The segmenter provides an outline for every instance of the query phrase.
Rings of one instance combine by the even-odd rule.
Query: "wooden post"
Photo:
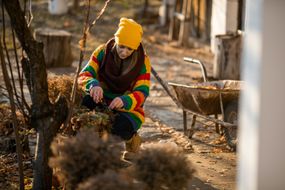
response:
[[[169,40],[172,40],[176,38],[176,33],[178,33],[178,45],[188,45],[189,32],[190,24],[190,20],[191,2],[193,1],[189,0],[183,0],[181,1],[176,1],[173,15],[171,18],[170,22],[169,35]],[[176,25],[179,23],[179,27]],[[177,23],[176,20],[180,21]]]
[[[70,41],[71,43],[71,34],[68,32],[63,30],[59,30],[47,28],[40,28],[35,30],[35,37],[37,41],[39,41],[43,42],[44,46],[44,54],[47,68],[48,67],[64,67],[69,66],[71,65],[73,60]]]
[[[183,45],[187,46],[188,44],[189,33],[190,25],[190,21],[189,16],[190,18],[191,4],[191,0],[183,0],[182,12],[182,16],[184,16],[179,20],[181,20],[180,24],[180,28],[179,35],[178,44],[182,46]]]
[[[226,79],[239,80],[240,78],[240,60],[241,46],[241,42],[242,36],[239,34],[227,34],[225,35],[217,35],[215,38],[215,54],[213,72],[213,77],[217,79]]]
[[[205,4],[206,13],[205,14],[205,31],[203,36],[202,37],[203,40],[207,42],[208,41],[210,41],[211,29],[211,25],[212,9],[212,0],[210,1],[206,1]]]
[[[176,34],[178,30],[176,19],[176,12],[181,9],[181,5],[180,1],[175,0],[173,10],[174,8],[173,14],[170,19],[170,23],[169,30],[168,38],[170,41],[176,39]]]

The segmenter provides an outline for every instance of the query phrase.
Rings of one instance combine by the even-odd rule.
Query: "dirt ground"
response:
[[[235,189],[236,183],[236,153],[229,150],[222,136],[216,133],[214,125],[199,119],[195,127],[195,131],[192,140],[183,135],[183,127],[182,112],[165,92],[159,83],[152,77],[150,97],[148,98],[145,106],[147,111],[145,124],[139,132],[143,139],[143,146],[150,143],[164,143],[169,142],[178,147],[183,148],[185,153],[193,164],[197,171],[191,185],[191,189],[199,190],[212,189]],[[205,64],[209,76],[211,77],[213,56],[207,47],[193,49],[189,48],[178,47],[175,42],[168,42],[167,37],[168,28],[158,26],[158,18],[154,17],[139,19],[137,16],[142,5],[143,1],[134,1],[122,0],[118,1],[111,1],[106,11],[102,17],[93,28],[88,36],[85,57],[86,62],[94,49],[100,44],[105,42],[114,35],[121,16],[133,18],[143,25],[144,31],[144,38],[143,42],[146,50],[150,57],[153,68],[157,71],[161,78],[166,82],[174,82],[186,84],[200,80],[201,76],[199,67],[183,61],[183,57],[187,56],[199,59]],[[85,10],[82,5],[78,11],[69,11],[67,15],[57,16],[50,15],[47,10],[48,5],[48,1],[33,1],[33,15],[32,28],[47,27],[68,30],[72,35],[72,52],[74,57],[74,61],[72,67],[64,68],[52,68],[48,69],[48,75],[64,74],[73,75],[75,72],[79,56],[79,49],[78,42],[81,37]],[[101,1],[92,7],[91,12],[91,17],[95,18],[97,14],[103,6],[103,2]],[[159,0],[150,1],[153,10],[158,10]],[[190,115],[187,123],[191,121]]]

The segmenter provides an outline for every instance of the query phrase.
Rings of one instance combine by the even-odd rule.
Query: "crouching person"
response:
[[[147,56],[141,43],[143,31],[141,26],[132,19],[122,18],[121,17],[118,29],[114,35],[114,37],[104,44],[99,46],[92,54],[88,63],[80,73],[78,82],[83,87],[87,94],[83,99],[82,104],[90,109],[94,109],[96,105],[103,101],[107,103],[108,107],[116,112],[116,117],[112,128],[111,133],[120,137],[126,141],[126,150],[132,152],[137,152],[141,143],[141,140],[137,133],[138,130],[144,121],[144,110],[143,105],[149,94],[150,76],[151,67],[149,57]]]

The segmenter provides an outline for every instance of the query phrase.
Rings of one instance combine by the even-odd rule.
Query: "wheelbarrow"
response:
[[[211,121],[215,124],[216,128],[216,132],[225,136],[226,141],[230,148],[234,150],[236,149],[237,141],[237,133],[238,125],[237,127],[238,115],[238,101],[240,92],[243,88],[243,81],[233,80],[228,80],[208,81],[207,77],[207,73],[205,67],[202,62],[196,59],[185,57],[184,60],[195,64],[199,64],[202,72],[204,82],[187,84],[188,85],[173,83],[169,82],[168,85],[160,78],[156,72],[152,69],[152,72],[167,92],[177,105],[179,107],[183,110],[183,119],[184,133],[191,139],[194,132],[195,121],[198,116],[206,120]],[[187,129],[187,114],[193,115],[192,116],[190,129]],[[176,96],[172,94],[167,85],[173,86]],[[218,114],[221,114],[222,119],[218,119]],[[216,117],[210,117],[211,115]]]

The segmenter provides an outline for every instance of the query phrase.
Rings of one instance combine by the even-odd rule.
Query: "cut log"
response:
[[[39,28],[35,30],[35,37],[37,41],[39,41],[43,42],[44,46],[44,55],[47,68],[48,67],[62,67],[71,66],[73,60],[71,48],[71,34],[68,32],[63,30],[59,30],[47,28]]]
[[[240,34],[228,34],[224,35],[219,35],[215,36],[215,55],[213,69],[213,77],[216,79],[226,79],[239,80],[240,78],[240,67],[241,47],[242,35]]]

